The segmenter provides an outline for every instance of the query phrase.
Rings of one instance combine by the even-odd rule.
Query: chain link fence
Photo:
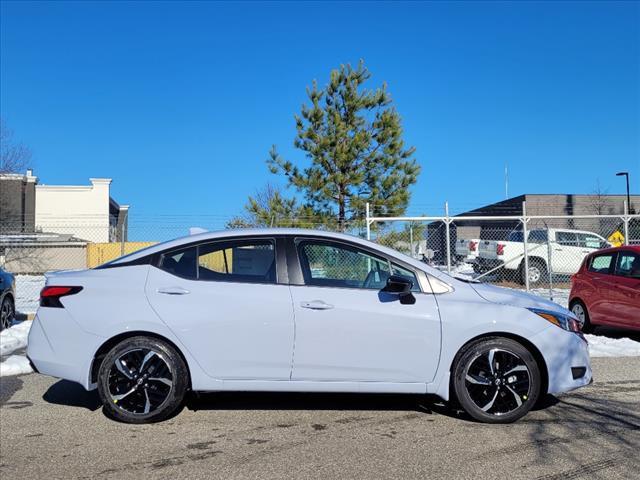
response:
[[[365,218],[346,224],[347,232],[391,247],[454,275],[509,287],[527,289],[559,301],[568,296],[570,276],[575,273],[586,255],[611,244],[640,244],[640,215],[526,216],[497,216],[377,217],[367,213]],[[156,243],[187,235],[191,226],[210,230],[224,229],[231,218],[217,215],[140,215],[117,227],[91,223],[90,219],[69,219],[68,224],[39,225],[31,232],[0,223],[0,266],[16,276],[16,309],[22,313],[33,313],[37,309],[39,292],[44,284],[44,273],[48,271],[90,268]],[[324,225],[313,223],[313,219],[274,219],[270,226],[278,227],[299,226],[327,229]],[[335,255],[331,268],[340,269],[343,262]],[[312,256],[319,252],[308,252]]]
[[[522,204],[523,215],[511,216],[450,216],[446,214],[440,217],[377,217],[367,214],[367,236],[372,240],[391,247],[460,278],[497,284],[505,287],[525,289],[564,304],[570,292],[570,277],[577,272],[586,256],[601,249],[626,244],[640,244],[640,215],[527,215],[525,204]]]

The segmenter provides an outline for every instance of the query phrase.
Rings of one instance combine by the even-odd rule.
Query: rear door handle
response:
[[[187,290],[180,287],[165,287],[163,288],[158,288],[157,292],[161,294],[174,295],[183,295],[191,293]]]
[[[315,310],[326,310],[334,308],[334,306],[323,301],[319,300],[316,300],[312,301],[304,301],[300,303],[300,307]]]

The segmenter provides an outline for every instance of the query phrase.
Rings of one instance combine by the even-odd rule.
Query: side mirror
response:
[[[405,277],[398,275],[391,275],[387,280],[386,285],[381,291],[398,295],[401,304],[414,304],[416,300],[411,291],[413,285],[413,281]]]

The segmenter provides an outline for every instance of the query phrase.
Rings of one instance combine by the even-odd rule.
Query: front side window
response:
[[[613,254],[605,254],[599,255],[593,257],[589,266],[589,271],[596,273],[607,274],[609,273],[613,258]]]
[[[640,255],[632,252],[620,252],[616,263],[615,274],[621,276],[640,279]]]
[[[342,288],[383,289],[386,285],[387,280],[392,273],[410,278],[413,282],[413,291],[421,291],[414,273],[406,269],[390,263],[385,259],[370,254],[357,248],[344,244],[322,241],[300,241],[298,245],[298,251],[305,284],[309,285]]]

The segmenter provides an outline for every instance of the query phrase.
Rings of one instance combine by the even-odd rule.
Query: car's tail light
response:
[[[477,242],[471,241],[469,243],[469,251],[474,252],[477,250]]]
[[[504,254],[504,250],[505,246],[506,245],[498,243],[496,246],[496,254],[498,255],[502,255]]]
[[[83,287],[77,286],[46,286],[41,290],[40,297],[40,306],[44,307],[65,308],[60,301],[61,297],[72,295],[81,291]]]

